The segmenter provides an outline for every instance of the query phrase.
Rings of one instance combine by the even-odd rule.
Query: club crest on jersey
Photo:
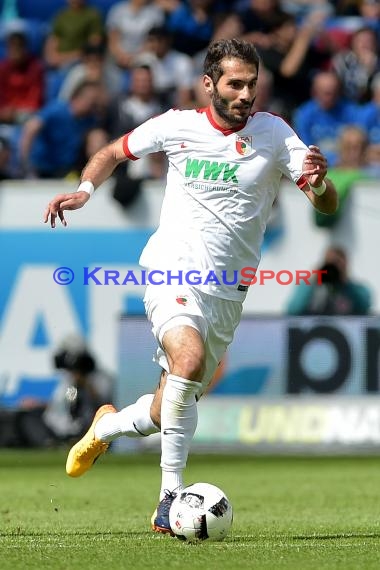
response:
[[[235,144],[236,150],[240,155],[245,156],[251,153],[252,151],[252,136],[243,136],[237,135]]]
[[[182,296],[177,296],[176,298],[176,302],[181,305],[186,306],[188,299],[186,297]]]

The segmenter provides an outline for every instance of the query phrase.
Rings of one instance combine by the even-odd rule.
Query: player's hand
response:
[[[321,152],[318,146],[310,145],[308,151],[305,156],[303,163],[303,174],[306,178],[309,184],[315,187],[317,187],[321,185],[327,173],[327,160]]]
[[[64,216],[64,210],[75,210],[83,207],[90,197],[88,193],[84,191],[77,192],[65,194],[60,194],[54,197],[48,205],[44,213],[43,221],[46,223],[50,220],[50,224],[52,228],[56,228],[56,218],[59,217],[63,226],[67,227],[67,222]]]

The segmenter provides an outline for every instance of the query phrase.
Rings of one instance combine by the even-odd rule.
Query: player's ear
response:
[[[203,78],[203,83],[205,90],[208,95],[212,95],[213,91],[213,83],[212,79],[208,75],[204,75]]]

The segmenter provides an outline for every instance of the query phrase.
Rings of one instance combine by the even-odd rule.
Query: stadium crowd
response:
[[[349,168],[340,160],[341,136],[349,146],[345,129],[355,126],[361,139],[360,162],[351,163],[358,175],[377,175],[380,168],[380,0],[314,0],[130,0],[54,0],[50,1],[3,0],[0,27],[0,178],[77,178],[88,158],[108,141],[132,129],[143,121],[172,107],[185,108],[204,106],[208,103],[200,83],[205,50],[210,41],[220,38],[243,37],[255,43],[262,61],[255,110],[266,110],[278,113],[288,121],[306,144],[317,144],[328,158],[330,167],[339,170]],[[119,167],[114,174],[116,199],[126,208],[136,199],[143,179],[162,177],[166,171],[163,156],[154,155],[147,159]]]

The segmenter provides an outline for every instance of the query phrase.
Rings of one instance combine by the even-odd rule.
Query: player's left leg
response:
[[[104,442],[95,436],[95,428],[99,420],[104,416],[108,416],[115,413],[116,411],[113,405],[108,404],[100,407],[96,413],[90,427],[85,435],[70,449],[66,463],[66,473],[72,477],[79,477],[89,470],[99,456],[106,452],[110,443]]]
[[[151,417],[150,410],[154,398],[154,394],[145,394],[139,398],[136,402],[122,409],[118,412],[114,414],[104,416],[100,419],[95,428],[95,436],[101,440],[109,443],[122,436],[133,438],[137,438],[146,437],[152,434],[160,431],[160,427],[155,425]]]
[[[152,420],[150,411],[154,396],[153,394],[147,394],[142,396],[133,404],[117,412],[115,408],[110,404],[101,407],[97,412],[89,429],[79,442],[72,447],[68,455],[66,466],[66,470],[67,474],[73,477],[79,477],[89,470],[100,455],[106,452],[111,442],[121,436],[125,436],[133,438],[145,437],[149,435],[160,431],[160,427],[156,425]],[[159,384],[158,390],[162,389]]]

